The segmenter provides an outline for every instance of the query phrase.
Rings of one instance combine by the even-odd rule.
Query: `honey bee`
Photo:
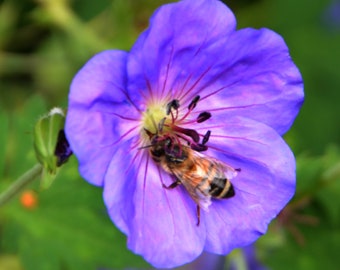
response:
[[[165,135],[161,136],[147,132],[150,137],[151,143],[149,150],[150,155],[156,164],[157,164],[166,172],[173,176],[175,180],[171,185],[167,186],[163,184],[163,188],[172,189],[183,183],[183,185],[197,205],[197,227],[200,222],[200,207],[207,211],[211,202],[211,198],[222,199],[234,197],[235,193],[233,186],[230,180],[237,175],[239,169],[235,169],[213,158],[204,155],[181,143],[174,138]]]

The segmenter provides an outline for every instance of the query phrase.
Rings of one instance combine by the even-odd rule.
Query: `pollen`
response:
[[[142,121],[143,129],[145,129],[154,134],[156,134],[158,130],[159,123],[164,122],[167,116],[166,111],[166,105],[165,105],[161,103],[159,104],[153,104],[147,107],[147,108],[143,115]],[[145,134],[145,132],[142,133]]]

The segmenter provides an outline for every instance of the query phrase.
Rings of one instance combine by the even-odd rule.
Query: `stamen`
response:
[[[202,140],[202,145],[205,145],[208,141],[210,137],[211,132],[209,129],[204,136]]]
[[[198,116],[196,121],[198,122],[196,123],[201,123],[207,120],[211,117],[211,113],[207,112],[203,112],[198,115],[200,116]]]
[[[187,129],[179,127],[174,125],[175,126],[172,126],[174,131],[185,134],[186,135],[192,138],[194,142],[198,143],[199,141],[199,135],[196,130],[191,129]]]
[[[192,147],[190,148],[198,152],[206,151],[208,148],[206,145],[200,144],[193,144],[189,147]]]
[[[195,96],[191,102],[188,107],[188,110],[185,115],[183,115],[181,119],[178,120],[181,121],[185,119],[196,106],[200,98],[200,96],[198,95],[196,96]]]
[[[178,109],[180,106],[179,100],[177,99],[173,99],[172,101],[167,104],[166,109],[166,114],[169,115],[172,109],[177,110],[178,110]]]
[[[211,133],[210,129],[207,131],[200,142],[201,136],[195,129],[184,128],[180,125],[188,125],[197,123],[201,123],[211,118],[211,113],[206,111],[201,112],[195,120],[195,118],[188,120],[187,118],[200,100],[200,96],[196,95],[192,100],[188,106],[188,111],[179,117],[180,100],[176,99],[171,100],[166,106],[166,116],[162,118],[157,116],[158,122],[156,125],[152,112],[149,115],[152,123],[155,127],[155,132],[149,130],[145,128],[144,129],[151,141],[151,146],[158,144],[170,155],[180,158],[182,155],[182,144],[187,143],[188,147],[198,152],[206,151],[209,148],[206,145],[209,140]]]
[[[195,96],[191,102],[188,107],[188,110],[191,111],[195,108],[200,98],[200,96],[198,95],[196,96]]]

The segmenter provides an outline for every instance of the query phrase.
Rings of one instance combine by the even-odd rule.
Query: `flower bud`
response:
[[[65,116],[61,108],[53,108],[48,114],[40,118],[35,125],[34,130],[34,147],[37,159],[43,165],[44,169],[43,175],[42,184],[45,187],[49,186],[54,179],[57,172],[58,167],[67,161],[68,157],[72,154],[71,150],[65,136],[64,129]]]

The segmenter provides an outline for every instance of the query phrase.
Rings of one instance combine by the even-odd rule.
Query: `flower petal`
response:
[[[264,123],[272,127],[281,135],[285,133],[290,127],[299,111],[304,99],[302,76],[290,57],[288,49],[282,38],[273,31],[266,29],[254,30],[256,29],[244,29],[234,32],[226,41],[226,46],[215,51],[215,56],[210,55],[211,58],[218,59],[209,73],[210,81],[204,82],[197,86],[191,95],[195,96],[198,92],[201,96],[201,102],[211,113],[216,112],[225,112],[225,119],[229,118],[229,115],[235,115],[247,117]]]
[[[180,186],[167,191],[162,185],[162,181],[168,186],[172,181],[169,175],[164,173],[153,163],[145,149],[127,151],[129,142],[120,146],[110,165],[105,179],[104,194],[104,199],[111,218],[114,222],[128,237],[128,245],[134,252],[142,255],[145,259],[156,267],[174,267],[189,262],[201,254],[205,240],[205,228],[204,223],[197,227],[196,205],[185,190]],[[120,158],[124,155],[124,159]]]
[[[98,185],[102,185],[104,176],[108,166],[115,151],[114,145],[123,137],[128,137],[136,131],[137,121],[139,114],[132,104],[128,102],[128,97],[124,91],[125,87],[126,73],[126,61],[127,53],[120,51],[105,51],[93,57],[78,73],[74,79],[71,86],[65,131],[72,150],[78,158],[80,165],[80,171],[83,177],[93,184]],[[127,110],[129,113],[128,117],[126,114]]]
[[[135,159],[130,154],[131,143],[132,139],[124,141],[115,148],[115,155],[113,155],[107,170],[105,177],[103,197],[110,216],[113,221],[120,230],[127,234],[129,231],[129,223],[134,215],[134,206],[130,199],[133,195],[135,191],[137,183],[135,176],[137,172],[137,169],[134,165]]]
[[[205,47],[219,42],[221,36],[227,35],[235,29],[236,23],[233,13],[224,4],[219,1],[203,0],[186,0],[176,3],[163,6],[154,14],[150,23],[150,28],[141,35],[130,52],[128,63],[129,84],[128,89],[132,95],[138,91],[139,93],[136,97],[136,104],[138,101],[138,96],[151,96],[151,99],[158,100],[170,95],[172,90],[177,91],[173,88],[176,77],[183,72],[187,76],[186,67],[190,61],[196,61],[196,55],[204,51]]]
[[[250,244],[266,231],[269,223],[282,209],[293,196],[295,189],[295,158],[287,145],[275,130],[265,125],[246,118],[234,118],[224,122],[223,126],[213,132],[208,143],[209,149],[206,153],[240,170],[238,176],[231,180],[235,190],[235,196],[225,200],[214,200],[210,207],[210,211],[203,216],[207,229],[207,239],[205,250],[213,253],[226,254],[234,248]],[[226,239],[224,242],[218,239]]]
[[[131,51],[128,61],[129,84],[128,88],[131,95],[135,94],[136,103],[140,104],[141,108],[146,105],[137,101],[140,96],[151,96],[152,100],[167,98],[167,102],[173,98],[178,98],[183,103],[189,103],[195,95],[200,95],[210,109],[235,113],[264,123],[272,127],[282,135],[289,129],[301,106],[304,98],[302,77],[289,55],[289,51],[282,37],[269,29],[246,29],[235,31],[235,18],[229,9],[219,1],[182,1],[176,4],[164,6],[154,16],[149,29],[142,34]]]

